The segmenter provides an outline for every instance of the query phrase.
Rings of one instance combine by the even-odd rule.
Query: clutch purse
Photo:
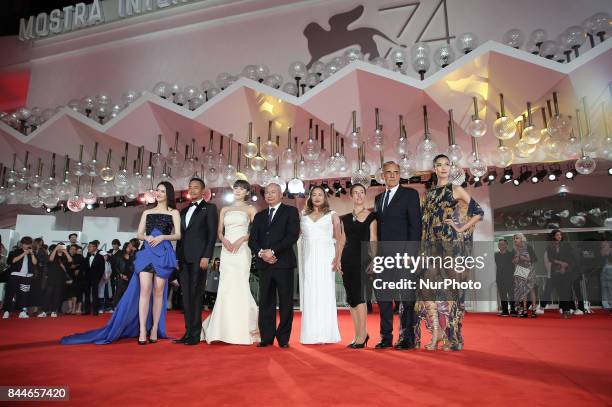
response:
[[[514,273],[514,276],[517,277],[525,279],[527,279],[529,274],[530,274],[530,269],[519,265],[516,265]]]

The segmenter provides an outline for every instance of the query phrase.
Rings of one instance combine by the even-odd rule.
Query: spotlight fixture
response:
[[[122,203],[121,203],[123,207],[128,207],[137,206],[138,202],[136,199],[132,200],[130,200],[124,199]]]
[[[527,169],[527,167],[521,167],[521,172],[518,177],[516,177],[513,181],[513,185],[518,186],[525,181],[531,178],[532,172],[531,170]]]
[[[340,198],[341,194],[347,194],[347,192],[345,188],[343,188],[340,182],[341,181],[336,180],[333,184],[333,187],[335,191],[335,196]]]
[[[565,177],[568,179],[574,179],[577,174],[577,172],[574,168],[570,168],[565,174]]]
[[[47,213],[51,213],[52,212],[52,208],[48,207],[45,209]]]
[[[255,202],[259,199],[258,198],[257,195],[253,194],[251,198],[252,201]]]
[[[540,170],[536,173],[536,174],[531,177],[531,181],[533,184],[537,184],[539,182],[543,180],[547,173],[548,172],[544,169]]]
[[[324,190],[328,195],[330,193],[330,189],[328,184],[325,182],[321,184],[321,186]]]
[[[509,182],[513,179],[513,172],[512,168],[508,168],[504,170],[501,181],[502,184]]]
[[[490,185],[494,183],[498,175],[496,171],[497,170],[492,170],[487,176],[487,180],[489,184]]]
[[[611,166],[608,170],[608,175],[612,176],[612,168]]]
[[[122,205],[122,203],[121,201],[117,201],[114,197],[112,202],[106,202],[105,207],[106,208],[114,208],[118,207]]]
[[[551,170],[549,174],[548,175],[548,180],[552,182],[557,180],[562,176],[562,172],[560,168],[556,168],[558,169]]]

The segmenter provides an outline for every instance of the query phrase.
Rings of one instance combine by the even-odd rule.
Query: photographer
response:
[[[64,244],[59,244],[50,246],[51,252],[47,266],[47,273],[43,305],[43,311],[37,316],[42,318],[47,316],[48,312],[53,317],[57,317],[63,298],[64,288],[67,282],[72,281],[68,274],[69,264],[73,261]]]
[[[19,318],[28,318],[27,309],[32,279],[38,261],[32,249],[32,245],[33,241],[31,237],[27,236],[21,239],[21,247],[14,250],[9,254],[7,262],[11,268],[5,300],[3,306],[3,319],[9,318],[9,313],[12,307],[13,300],[16,297],[17,306],[20,311]]]

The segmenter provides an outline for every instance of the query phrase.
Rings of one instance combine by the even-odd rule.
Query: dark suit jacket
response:
[[[17,257],[23,253],[23,249],[19,248],[10,252],[7,259],[7,264],[10,268],[9,274],[13,272],[20,272],[23,264],[23,260],[27,258],[28,264],[28,274],[36,274],[38,265],[36,267],[33,263],[32,258],[36,254],[29,255],[23,258],[15,263],[13,263],[13,259]]]
[[[419,196],[417,191],[411,188],[399,186],[389,203],[387,208],[384,212],[382,208],[384,196],[384,192],[376,196],[375,201],[375,209],[377,217],[378,237],[378,241],[410,241],[415,242],[421,240],[422,225],[422,221]]]
[[[191,217],[189,225],[186,224],[186,216],[189,206],[182,209],[180,213],[181,221],[181,238],[177,244],[177,254],[180,261],[187,263],[199,263],[201,258],[205,258],[212,259],[214,248],[216,241],[218,222],[218,214],[216,205],[206,202],[202,200],[195,210]]]
[[[105,268],[105,262],[104,258],[100,253],[96,253],[93,261],[91,267],[89,264],[89,254],[85,256],[81,265],[81,272],[84,277],[87,281],[94,282],[99,282],[104,274]]]
[[[116,279],[119,272],[118,269],[120,260],[123,258],[123,250],[119,249],[115,254],[112,253],[112,249],[107,251],[107,253],[109,257],[109,261],[111,265],[112,273],[112,279]]]
[[[258,269],[278,269],[295,268],[297,264],[293,248],[299,237],[300,227],[300,222],[297,208],[290,206],[281,203],[273,218],[271,225],[268,227],[268,208],[257,213],[252,223],[249,239],[249,246],[254,256],[256,256],[256,265]],[[269,249],[273,250],[277,259],[276,263],[272,265],[259,258],[258,254],[261,249]]]
[[[512,262],[514,257],[514,250],[507,250],[503,255],[501,252],[496,252],[494,255],[496,266],[496,280],[499,282],[507,282],[509,283],[513,281],[515,266]]]

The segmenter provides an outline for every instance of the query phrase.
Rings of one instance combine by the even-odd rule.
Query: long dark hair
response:
[[[175,196],[175,191],[173,186],[170,182],[166,181],[161,181],[163,182],[159,182],[157,186],[162,185],[165,187],[166,193],[167,202],[167,206],[172,209],[176,209]]]
[[[447,155],[443,154],[437,154],[432,161],[434,168],[431,179],[430,178],[429,184],[429,188],[433,188],[437,186],[438,179],[436,174],[435,171],[435,162],[441,158],[446,158],[450,163],[450,160]]]

